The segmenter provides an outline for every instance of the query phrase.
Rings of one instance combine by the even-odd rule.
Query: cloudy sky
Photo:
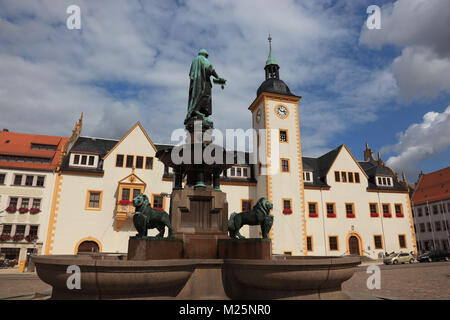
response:
[[[225,90],[213,89],[213,119],[217,128],[249,128],[252,122],[247,108],[256,97],[256,90],[264,79],[264,66],[268,53],[268,31],[273,37],[273,52],[280,66],[280,76],[294,93],[303,97],[300,104],[303,155],[318,156],[343,143],[361,160],[366,140],[375,152],[381,151],[383,159],[396,170],[404,169],[410,182],[414,182],[419,171],[430,172],[449,165],[450,144],[450,7],[447,0],[345,1],[319,0],[227,0],[203,1],[97,0],[0,0],[0,128],[7,128],[11,131],[69,136],[74,123],[84,111],[84,135],[119,139],[139,119],[155,143],[169,143],[172,130],[180,127],[185,115],[189,83],[188,74],[191,61],[200,48],[206,48],[218,73],[229,81]],[[368,5],[378,5],[381,9],[381,30],[369,30],[365,25]],[[67,7],[74,4],[81,8],[81,30],[70,30],[66,28]]]

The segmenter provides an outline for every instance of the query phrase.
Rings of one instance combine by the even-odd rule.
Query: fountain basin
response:
[[[289,259],[256,260],[236,259],[185,259],[129,261],[120,256],[110,256],[103,254],[94,255],[50,255],[33,257],[38,276],[45,282],[53,287],[52,299],[345,299],[349,298],[341,290],[341,284],[352,276],[360,261],[360,257],[289,257]],[[67,272],[67,268],[73,264],[80,268],[81,289],[68,289],[66,280],[74,274]]]

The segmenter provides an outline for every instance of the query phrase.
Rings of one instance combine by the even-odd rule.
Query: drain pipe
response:
[[[322,218],[323,232],[324,242],[325,256],[329,255],[328,254],[327,249],[327,245],[325,229],[325,213],[324,209],[322,189],[320,189],[321,200],[322,212]]]

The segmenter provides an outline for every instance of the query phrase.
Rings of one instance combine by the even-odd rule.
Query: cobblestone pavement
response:
[[[21,298],[21,295],[25,300],[30,298],[25,296],[38,293],[50,294],[52,288],[48,285],[39,279],[35,273],[4,272],[0,272],[0,299],[4,299],[14,297]]]
[[[379,266],[381,270],[381,289],[369,290],[366,285],[366,281],[371,274],[366,273],[367,266],[359,267],[352,278],[343,284],[343,290],[350,293],[355,293],[354,297],[366,299],[369,295],[379,297],[414,300],[433,299],[450,299],[450,262],[436,262],[432,263],[418,263],[401,265]],[[18,299],[30,299],[30,295],[34,293],[40,293],[48,296],[51,291],[51,287],[40,280],[35,273],[20,273],[16,271],[4,271],[0,272],[0,299],[15,297]]]
[[[358,267],[353,277],[342,285],[344,291],[360,293],[383,297],[411,300],[446,300],[450,299],[450,262],[434,262],[432,263],[418,263],[399,265],[380,265],[381,273],[381,289],[369,290],[366,284],[367,280],[372,274],[367,273],[367,266],[363,267]]]

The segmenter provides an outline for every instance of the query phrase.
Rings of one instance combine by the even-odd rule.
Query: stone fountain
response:
[[[215,161],[195,160],[196,151],[210,148],[215,159],[236,159],[236,155],[204,139],[205,132],[213,128],[213,123],[208,117],[211,113],[211,89],[210,76],[214,76],[214,82],[224,87],[226,80],[218,76],[207,59],[208,53],[202,49],[192,63],[188,111],[185,121],[188,139],[185,145],[158,150],[157,158],[174,171],[174,187],[171,195],[170,214],[158,212],[135,199],[134,204],[137,209],[133,220],[139,235],[130,237],[127,256],[98,253],[86,255],[50,255],[33,257],[38,276],[53,287],[52,298],[57,299],[273,299],[349,299],[341,290],[341,284],[351,278],[361,259],[354,257],[329,257],[273,256],[270,239],[231,239],[228,235],[228,206],[225,193],[220,190],[220,174],[234,164]],[[67,288],[67,268],[72,265],[79,266],[81,273],[81,289],[71,289]],[[169,237],[146,237],[147,229],[156,227],[164,232],[164,226],[169,229]],[[263,217],[258,220],[262,228],[270,228],[273,217],[270,213],[271,207],[266,208]],[[183,161],[174,161],[174,151],[178,152]],[[265,210],[254,208],[257,215]]]

